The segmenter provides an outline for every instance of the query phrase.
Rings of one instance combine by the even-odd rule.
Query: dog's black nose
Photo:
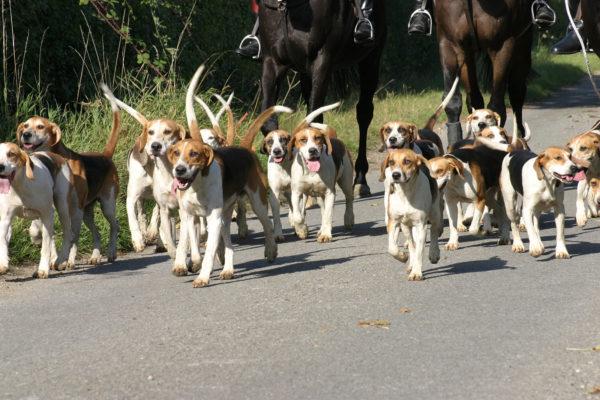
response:
[[[273,150],[273,154],[277,156],[281,155],[282,153],[283,155],[283,150],[278,148],[274,149]]]
[[[187,168],[183,166],[177,166],[175,169],[176,175],[180,176],[185,174],[187,172]]]
[[[397,138],[394,136],[392,137],[391,137],[388,139],[391,144],[395,144],[397,142]]]
[[[392,173],[392,177],[395,181],[396,180],[400,179],[401,175],[400,172],[394,172]]]
[[[161,150],[162,149],[162,145],[160,143],[156,143],[156,142],[151,144],[151,148],[152,150],[157,152]]]
[[[479,122],[478,125],[479,128],[482,129],[486,128],[487,126],[488,125],[484,122]]]
[[[30,139],[32,137],[32,133],[28,131],[27,131],[23,133],[22,136],[23,139]]]
[[[0,172],[3,172],[5,169],[5,165],[0,164]]]
[[[503,144],[508,144],[506,140],[501,140],[500,143]]]
[[[313,147],[308,150],[308,153],[311,155],[318,155],[318,149],[317,149]]]
[[[579,168],[576,166],[574,165],[570,167],[570,171],[573,173],[575,173],[579,171]]]

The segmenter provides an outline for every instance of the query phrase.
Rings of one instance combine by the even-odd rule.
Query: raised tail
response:
[[[113,116],[113,120],[111,132],[108,140],[105,146],[103,153],[104,157],[112,158],[114,154],[117,144],[119,136],[120,128],[120,110],[114,95],[108,87],[108,86],[101,82],[101,88],[105,96],[110,102]]]
[[[283,112],[292,114],[293,110],[287,107],[283,106],[274,106],[267,109],[260,114],[252,124],[249,128],[247,133],[242,139],[239,146],[247,149],[251,151],[254,140],[260,129],[267,121],[273,114]]]
[[[200,78],[206,66],[201,65],[196,71],[191,80],[186,93],[186,117],[190,134],[192,139],[197,140],[203,142],[198,125],[193,103],[194,101],[194,94],[197,87],[199,83]]]
[[[232,111],[230,107],[231,102],[233,98],[233,92],[229,97],[226,102],[224,98],[217,94],[213,95],[222,103],[222,108],[219,112],[216,117],[218,122],[223,112],[226,112],[227,116],[227,124],[226,145],[230,146],[234,144],[236,133],[236,125]]]
[[[512,144],[516,145],[518,141],[519,137],[519,133],[517,121],[516,116],[513,115],[513,123]],[[524,121],[523,124],[525,131],[523,138],[524,141],[527,142],[531,139],[531,131],[528,124]]]
[[[320,115],[326,112],[334,109],[340,106],[341,102],[338,102],[333,104],[321,107],[313,111],[306,116],[294,129],[293,133],[297,132],[310,126],[310,125],[314,120],[316,118]]]
[[[433,115],[429,119],[426,125],[425,124],[425,129],[433,130],[434,127],[438,119],[442,112],[446,107],[449,103],[451,99],[454,95],[459,83],[459,76],[455,80],[451,89],[442,102],[436,109]]]

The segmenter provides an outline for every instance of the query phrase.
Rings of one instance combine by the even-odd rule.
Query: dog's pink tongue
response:
[[[318,161],[307,161],[307,166],[310,172],[318,172],[320,168],[320,161],[316,160]]]
[[[177,180],[175,179],[173,179],[172,184],[171,190],[173,195],[176,195],[177,190],[178,186]]]
[[[582,170],[576,173],[573,180],[578,182],[586,179],[586,176],[585,171]]]
[[[9,192],[11,185],[10,180],[7,178],[2,177],[1,179],[0,177],[0,192],[1,194],[5,194]]]

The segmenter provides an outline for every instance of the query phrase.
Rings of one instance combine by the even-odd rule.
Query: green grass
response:
[[[76,112],[53,107],[44,109],[40,104],[41,99],[30,99],[21,104],[20,115],[30,115],[36,110],[59,124],[63,131],[63,139],[69,147],[79,151],[102,151],[110,130],[111,119],[110,108],[106,100],[97,100],[86,104],[83,109]],[[383,123],[391,119],[402,119],[422,126],[442,97],[442,89],[419,91],[407,87],[396,91],[381,89],[375,99],[375,113],[369,135],[369,148],[374,151],[378,146],[378,130]],[[542,46],[534,51],[534,68],[538,75],[529,85],[528,101],[537,100],[548,96],[559,87],[575,83],[585,75],[585,68],[581,55],[551,57]],[[166,117],[185,123],[184,105],[185,83],[181,83],[174,88],[152,93],[129,88],[125,94],[116,89],[116,96],[121,97],[149,118]],[[125,208],[125,199],[127,179],[126,157],[140,131],[140,125],[127,115],[123,114],[123,129],[114,159],[120,175],[121,189],[117,207],[121,230],[118,247],[120,251],[130,251],[131,247]],[[355,155],[357,148],[357,127],[354,108],[356,96],[352,95],[343,102],[341,109],[326,116],[327,123],[333,126]],[[39,254],[37,246],[31,245],[27,233],[28,221],[16,220],[10,249],[12,266],[27,262],[37,261]],[[304,105],[295,104],[300,112],[281,119],[281,127],[290,129],[303,117]],[[91,251],[90,233],[84,227],[79,252],[85,254]],[[238,102],[235,106],[235,113],[239,118],[243,113],[256,111],[256,103],[250,105]],[[108,226],[98,210],[96,220],[100,228],[105,246],[108,235]],[[600,70],[600,63],[596,56],[590,55],[593,70]],[[437,81],[441,82],[441,75],[431,79]],[[204,93],[203,98],[209,98],[209,93]],[[204,116],[198,112],[199,119]],[[445,120],[443,115],[440,124]]]

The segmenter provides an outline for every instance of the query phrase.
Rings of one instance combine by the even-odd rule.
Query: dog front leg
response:
[[[280,193],[279,189],[272,188],[268,199],[271,207],[273,220],[275,240],[278,242],[282,242],[285,240],[282,229],[280,203]]]
[[[585,194],[588,188],[587,180],[582,180],[578,182],[577,188],[576,211],[576,222],[579,227],[585,226],[587,222],[587,216],[585,200]]]
[[[335,192],[328,189],[324,197],[323,206],[321,211],[322,215],[321,227],[318,234],[317,242],[324,243],[331,242],[332,238],[332,226],[333,210],[335,199]]]
[[[565,215],[564,206],[562,202],[561,202],[555,206],[554,211],[555,215],[556,233],[556,242],[555,257],[558,259],[569,259],[570,257],[566,247],[564,233],[564,225]]]
[[[399,237],[400,233],[400,227],[397,221],[388,221],[387,225],[388,237],[388,253],[397,260],[404,263],[408,262],[408,254],[400,249],[398,242]]]
[[[137,210],[139,205],[140,213],[143,213],[142,203],[139,199],[141,194],[134,190],[134,185],[129,185],[126,201],[126,207],[129,227],[134,251],[139,252],[143,251],[145,247],[144,237],[143,236],[138,219]]]
[[[44,279],[48,277],[51,259],[51,249],[54,232],[54,210],[52,209],[43,215],[42,216],[42,243],[40,259],[37,271],[33,275],[35,278]]]
[[[536,228],[534,211],[530,205],[524,202],[523,209],[523,218],[525,223],[526,229],[529,239],[529,252],[531,256],[536,257],[542,255],[544,251],[544,247],[538,232]]]
[[[4,274],[8,272],[9,268],[9,253],[8,246],[10,239],[10,230],[12,219],[15,213],[5,213],[0,220],[0,274]]]
[[[414,265],[415,247],[415,242],[413,236],[413,232],[411,227],[405,224],[401,223],[401,229],[406,239],[407,246],[409,254],[408,257],[408,263],[406,269],[406,273],[409,274],[412,272],[412,266]]]
[[[305,223],[305,200],[303,194],[296,190],[292,189],[292,208],[294,209],[289,211],[293,213],[292,222],[294,226],[295,231],[297,235],[300,239],[306,239],[308,235],[308,229]]]
[[[479,197],[474,204],[474,210],[472,219],[470,224],[469,231],[470,234],[474,235],[479,234],[481,221],[485,207],[485,199]]]
[[[219,276],[221,280],[229,280],[234,278],[233,250],[231,239],[230,227],[231,223],[231,214],[227,213],[230,215],[224,215],[222,227],[220,232],[221,236],[222,243],[225,249],[224,258],[223,268]]]
[[[442,226],[442,215],[439,204],[439,200],[433,202],[431,211],[429,219],[431,224],[430,231],[430,238],[429,259],[432,264],[436,264],[440,258],[439,242],[438,244],[439,236],[440,236],[443,229]]]
[[[193,287],[202,287],[208,285],[213,267],[218,246],[220,241],[223,222],[222,209],[218,208],[219,209],[213,209],[207,217],[207,234],[206,249],[199,275],[193,282]]]
[[[201,234],[200,232],[202,228],[202,223],[203,217],[189,216],[190,220],[188,223],[188,231],[190,254],[191,266],[190,270],[192,273],[196,273],[201,269],[202,258],[199,247]],[[179,245],[178,248],[179,251]]]
[[[189,214],[184,210],[180,208],[179,212],[180,216],[180,228],[179,241],[176,250],[175,259],[171,272],[176,276],[186,276],[188,271],[186,261],[190,240],[190,230],[189,225],[193,223],[193,216]],[[162,230],[163,222],[162,215],[161,218],[161,232]],[[170,224],[168,224],[169,228]]]
[[[413,281],[423,280],[422,272],[422,268],[424,251],[426,236],[426,225],[420,224],[413,227],[412,229],[414,244],[414,257],[411,257],[411,271],[408,277],[408,280]]]
[[[170,214],[168,207],[164,206],[160,206],[160,219],[159,232],[161,240],[167,250],[168,253],[171,258],[175,258],[176,254],[176,249],[172,233],[171,225]],[[187,253],[187,247],[186,250]]]

